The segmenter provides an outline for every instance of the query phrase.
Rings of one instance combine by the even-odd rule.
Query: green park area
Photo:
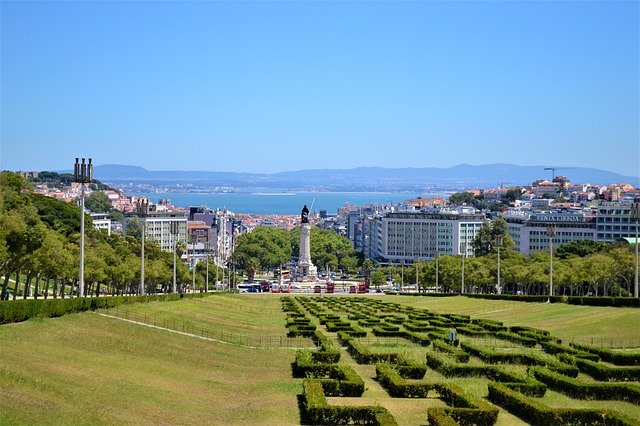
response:
[[[380,295],[364,297],[339,297],[220,293],[200,298],[128,304],[113,308],[0,325],[0,424],[292,424],[339,423],[345,421],[385,424],[453,424],[476,419],[479,423],[504,425],[538,423],[550,418],[564,424],[598,417],[602,424],[640,424],[639,343],[640,317],[636,308],[597,307],[450,297],[415,297]],[[448,343],[452,329],[457,331],[455,342]]]

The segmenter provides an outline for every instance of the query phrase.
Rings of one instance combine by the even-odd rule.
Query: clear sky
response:
[[[362,2],[208,2],[90,1],[58,2],[1,1],[1,117],[0,168],[14,170],[55,170],[72,168],[75,157],[93,157],[95,164],[132,164],[152,170],[192,170],[273,172],[314,168],[391,167],[447,167],[462,163],[595,167],[640,177],[640,14],[638,1]]]

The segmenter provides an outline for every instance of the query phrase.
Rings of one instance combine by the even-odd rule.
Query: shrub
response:
[[[489,396],[489,400],[495,404],[498,405],[527,422],[533,424],[574,424],[578,425],[582,424],[603,425],[638,425],[638,422],[623,415],[616,412],[611,412],[604,410],[566,409],[553,409],[532,398],[528,397],[501,384],[495,383],[488,383]]]
[[[433,348],[438,351],[446,353],[452,357],[458,362],[463,363],[468,363],[470,355],[462,349],[454,346],[448,343],[446,343],[440,340],[433,340]]]
[[[198,298],[207,296],[209,293],[196,293],[192,294],[167,294],[136,296],[128,296],[73,298],[57,299],[24,299],[0,303],[0,324],[4,324],[24,321],[36,317],[58,317],[70,313],[74,313],[105,308],[113,308],[125,304],[155,301],[175,301],[184,298]]]
[[[572,355],[579,358],[582,358],[597,362],[601,358],[596,354],[578,350],[571,347],[566,346],[550,342],[541,342],[542,349],[546,352],[550,354],[558,354],[562,353]]]
[[[397,425],[396,421],[384,407],[364,407],[330,406],[327,402],[321,381],[313,379],[304,379],[303,386],[302,404],[304,412],[302,417],[303,423],[322,425],[349,424],[360,424],[369,425],[392,426]]]
[[[567,377],[549,370],[534,367],[533,372],[535,377],[552,389],[578,399],[613,400],[619,400],[626,401],[640,405],[640,386],[636,385],[626,384],[594,383],[585,383],[575,379]]]
[[[625,365],[627,366],[640,365],[640,353],[636,352],[637,353],[620,352],[613,350],[575,343],[570,343],[570,346],[580,350],[596,354],[604,361],[612,363],[616,365]]]
[[[628,366],[612,367],[599,363],[584,359],[574,358],[575,364],[582,372],[587,374],[597,380],[604,381],[640,381],[640,366]]]

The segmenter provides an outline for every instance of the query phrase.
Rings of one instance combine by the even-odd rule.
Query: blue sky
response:
[[[71,168],[75,157],[93,157],[95,164],[134,164],[153,170],[200,170],[270,172],[315,168],[390,167],[447,167],[462,163],[595,167],[640,177],[640,15],[638,2],[323,2],[10,2],[0,2],[1,59],[1,115],[0,168],[14,170],[54,170]]]

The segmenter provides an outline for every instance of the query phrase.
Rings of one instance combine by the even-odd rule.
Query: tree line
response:
[[[74,204],[70,204],[34,193],[31,184],[17,174],[10,172],[0,172],[0,283],[2,294],[17,299],[19,292],[24,299],[31,294],[35,297],[63,297],[76,293],[79,273],[80,237],[80,208]],[[85,296],[106,293],[117,295],[139,293],[141,266],[141,241],[131,236],[125,237],[93,229],[90,215],[85,216]],[[145,241],[145,293],[170,292],[173,280],[173,253],[164,252],[155,241]],[[192,276],[187,265],[180,261],[176,265],[177,282],[192,283]],[[205,280],[204,273],[205,264],[196,267],[196,288],[202,288]],[[215,267],[211,266],[210,273],[215,274]]]

